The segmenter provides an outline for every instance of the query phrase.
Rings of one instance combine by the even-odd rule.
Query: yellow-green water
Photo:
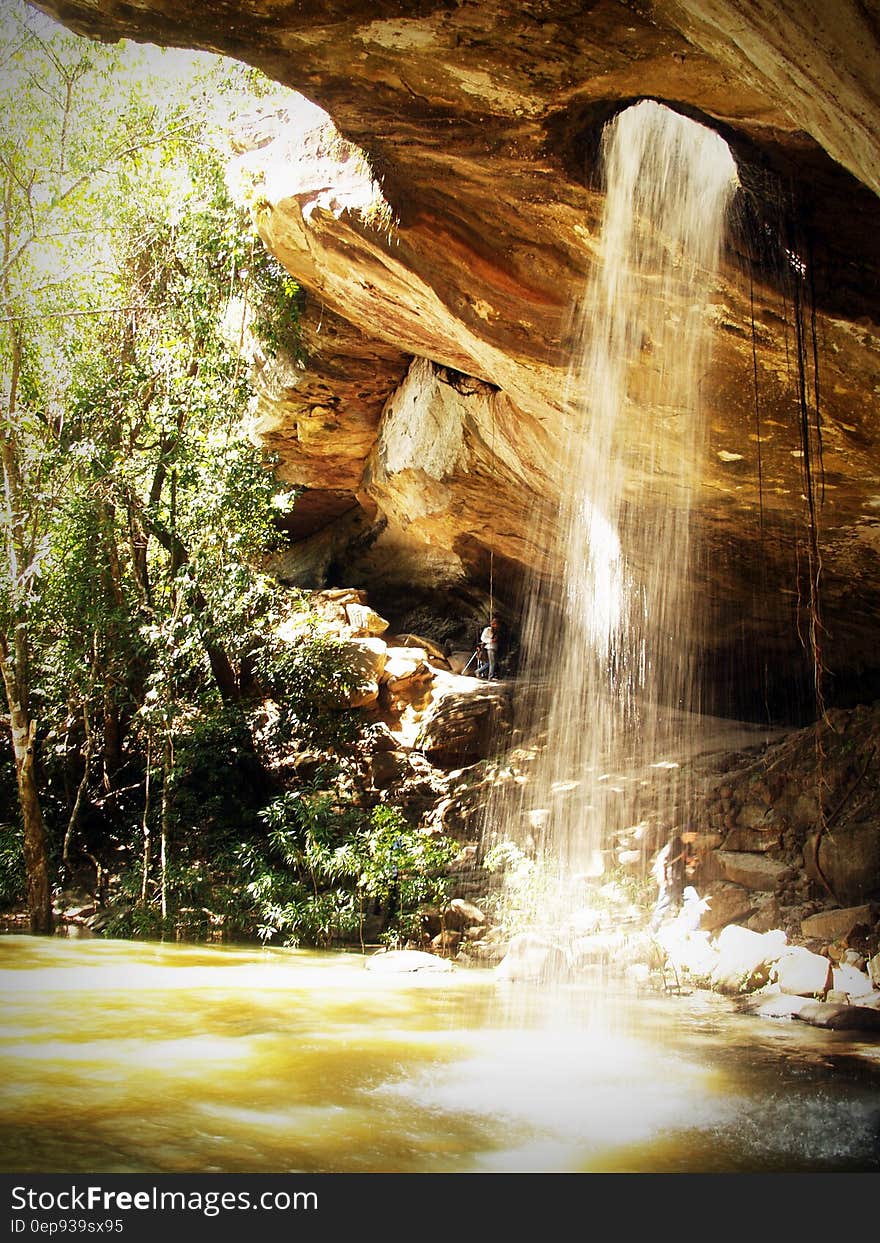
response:
[[[0,1168],[8,1172],[552,1172],[875,1171],[880,1169],[880,1045],[787,1022],[771,1023],[736,1014],[723,998],[697,993],[682,997],[631,993],[595,984],[545,993],[496,981],[491,971],[458,969],[452,975],[386,976],[367,970],[360,955],[89,941],[45,940],[0,936],[2,1095],[0,1099]]]

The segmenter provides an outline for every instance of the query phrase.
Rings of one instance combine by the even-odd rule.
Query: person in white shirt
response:
[[[495,676],[498,647],[498,618],[493,616],[480,635],[480,641],[485,647],[488,659],[488,680],[494,680]]]

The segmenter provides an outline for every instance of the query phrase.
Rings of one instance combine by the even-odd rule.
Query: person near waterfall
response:
[[[494,615],[488,624],[483,630],[480,636],[480,641],[486,652],[488,664],[487,679],[491,681],[495,679],[498,648],[498,618]]]
[[[651,932],[656,932],[665,918],[673,912],[681,904],[687,871],[688,855],[687,846],[679,834],[675,834],[665,846],[659,851],[652,868],[652,874],[659,891],[649,925]]]

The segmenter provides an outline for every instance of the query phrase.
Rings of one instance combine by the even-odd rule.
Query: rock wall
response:
[[[809,529],[802,437],[805,422],[822,448],[815,476],[822,591],[822,659],[830,670],[829,695],[841,702],[875,693],[879,685],[880,448],[877,432],[880,350],[876,295],[880,279],[878,7],[875,2],[809,0],[661,0],[657,3],[511,1],[287,3],[283,0],[211,3],[50,0],[42,6],[82,33],[207,48],[249,61],[327,110],[341,133],[370,157],[369,174],[349,149],[334,165],[320,139],[321,117],[300,118],[293,148],[289,118],[265,116],[259,138],[241,136],[239,159],[250,160],[256,221],[266,243],[308,291],[303,333],[306,367],[261,365],[260,434],[281,459],[283,476],[313,489],[345,493],[360,512],[328,523],[304,552],[311,586],[343,565],[348,583],[418,583],[441,590],[495,573],[510,608],[523,570],[540,552],[533,514],[551,514],[561,487],[558,448],[571,432],[566,382],[572,315],[593,265],[601,198],[595,175],[600,127],[615,111],[643,95],[657,98],[720,130],[737,157],[742,187],[726,263],[713,298],[714,364],[704,383],[710,427],[698,483],[698,536],[703,544],[704,657],[730,707],[759,698],[808,697],[811,669],[801,638],[807,627]],[[668,505],[661,483],[633,478],[640,505]],[[380,181],[386,204],[370,197]]]

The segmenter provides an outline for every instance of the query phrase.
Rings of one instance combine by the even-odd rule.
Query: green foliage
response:
[[[22,832],[19,827],[7,824],[0,824],[0,909],[12,906],[23,900],[26,882],[24,861]]]
[[[502,874],[504,878],[504,909],[500,912],[501,924],[506,934],[511,935],[540,923],[543,913],[553,901],[559,883],[558,872],[553,860],[544,853],[530,854],[509,839],[495,844],[485,855],[484,866],[488,872]]]
[[[252,284],[250,295],[254,304],[253,330],[269,353],[275,355],[283,348],[296,357],[302,357],[302,347],[299,339],[298,326],[304,303],[304,291],[268,251],[260,250],[253,257],[251,270]]]
[[[0,239],[0,350],[12,363],[2,411],[2,437],[10,487],[0,590],[0,630],[21,640],[9,662],[38,731],[41,794],[53,844],[60,847],[81,782],[86,782],[72,843],[81,837],[98,854],[138,853],[142,819],[156,818],[161,796],[172,838],[160,879],[153,853],[147,907],[160,885],[168,909],[195,901],[206,850],[221,850],[233,826],[239,843],[255,788],[265,784],[239,702],[254,693],[251,659],[271,626],[272,592],[253,564],[278,543],[273,499],[280,487],[247,434],[246,419],[252,389],[224,318],[231,302],[244,301],[269,333],[295,337],[298,289],[263,250],[248,220],[229,199],[219,158],[211,146],[211,101],[253,89],[254,73],[216,58],[185,57],[178,85],[167,54],[121,45],[111,48],[82,41],[25,5],[10,0],[0,16],[3,69],[0,102],[10,123],[0,136],[0,182],[6,227]],[[141,878],[133,861],[130,889],[141,923]]]
[[[211,105],[263,89],[251,70],[214,59],[190,58],[179,86],[159,51],[86,43],[22,3],[10,0],[0,15],[0,105],[11,122],[0,136],[0,188],[8,227],[0,235],[0,349],[14,364],[2,411],[4,463],[12,480],[0,589],[0,631],[24,638],[19,659],[36,734],[43,809],[54,853],[69,852],[68,873],[91,857],[111,865],[114,899],[111,934],[160,936],[253,935],[326,945],[360,936],[366,914],[380,914],[393,937],[414,932],[419,904],[442,896],[450,851],[442,840],[420,836],[387,807],[368,815],[353,805],[343,779],[328,772],[334,793],[278,792],[269,769],[297,747],[332,749],[344,767],[359,741],[360,717],[347,706],[364,681],[344,648],[307,621],[281,638],[291,607],[257,567],[278,544],[277,505],[290,497],[247,432],[252,390],[239,350],[245,332],[257,334],[267,352],[297,352],[302,290],[261,245],[248,219],[231,200],[212,139]],[[22,888],[18,839],[11,828],[0,837],[9,901]]]
[[[159,761],[151,775],[154,794],[147,811],[154,852],[158,847],[164,817],[169,857],[163,874],[154,868],[148,877],[147,902],[142,901],[143,865],[141,854],[143,824],[133,824],[121,846],[128,861],[121,873],[109,930],[115,935],[201,939],[220,927],[226,935],[254,936],[252,914],[238,864],[239,844],[259,830],[258,811],[265,797],[264,781],[246,719],[238,709],[220,706],[212,711],[205,707],[175,724],[173,764],[165,769]],[[166,913],[164,923],[161,914],[161,894],[164,885]]]
[[[174,766],[168,777],[172,821],[175,834],[185,834],[185,849],[198,858],[201,846],[206,845],[215,853],[238,841],[242,833],[256,826],[256,810],[263,799],[264,783],[247,722],[240,710],[222,707],[212,713],[204,710],[181,723],[175,733]]]
[[[396,944],[419,938],[422,908],[445,903],[451,882],[447,871],[456,849],[450,840],[413,829],[396,809],[380,806],[367,813],[330,790],[301,790],[282,793],[257,815],[264,832],[253,832],[254,808],[224,809],[219,795],[203,812],[196,826],[189,819],[167,874],[168,915],[163,923],[156,900],[144,906],[139,900],[141,877],[137,861],[124,870],[108,932],[117,936],[204,938],[221,929],[226,937],[326,948],[362,942],[365,920],[378,918],[383,926],[382,938]],[[189,793],[195,796],[199,783],[192,768]],[[176,801],[176,814],[193,811],[185,802]]]
[[[419,935],[421,907],[444,902],[449,890],[448,868],[455,853],[453,843],[445,837],[425,834],[411,827],[397,809],[378,805],[368,816],[355,807],[339,802],[331,792],[289,792],[273,802],[263,813],[269,836],[264,849],[251,845],[242,852],[242,865],[251,878],[248,887],[260,916],[260,937],[266,941],[280,939],[289,946],[304,943],[326,946],[362,937],[365,917],[378,912],[383,917],[385,938],[396,943]]]
[[[307,618],[295,642],[279,638],[274,617],[270,614],[253,655],[255,668],[261,684],[278,706],[278,715],[272,731],[272,746],[279,752],[288,748],[292,740],[340,751],[349,750],[362,734],[364,723],[361,717],[348,707],[353,694],[364,686],[364,675],[355,669],[343,644],[322,632]]]

